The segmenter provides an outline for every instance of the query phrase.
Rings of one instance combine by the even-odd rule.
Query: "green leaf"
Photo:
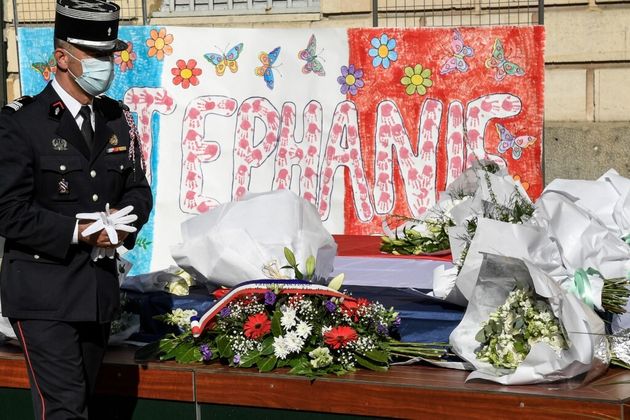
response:
[[[291,361],[294,359],[278,359],[277,366],[279,368],[285,367],[287,366],[291,366]]]
[[[291,369],[289,372],[291,374],[306,376],[309,376],[314,374],[312,367],[309,364],[308,366],[301,364],[299,364]]]
[[[173,347],[170,351],[164,354],[159,358],[162,360],[168,360],[176,358],[176,356],[179,352],[189,348],[189,347],[188,343],[182,342],[180,341],[177,345]]]
[[[288,247],[284,247],[284,254],[287,261],[291,266],[296,267],[297,263],[296,264],[296,259],[294,254]]]
[[[315,270],[316,262],[315,257],[312,255],[307,258],[306,263],[306,278],[310,279],[311,278],[313,277]]]
[[[475,340],[480,343],[485,343],[486,341],[486,336],[483,328],[479,330],[475,336]]]
[[[297,279],[301,280],[305,277],[304,276],[298,268],[297,265],[294,267],[293,267],[296,280]]]
[[[389,355],[387,352],[383,351],[372,350],[364,354],[364,356],[365,356],[371,360],[382,363],[387,363],[389,359]]]
[[[271,357],[263,358],[259,359],[257,363],[260,372],[268,372],[274,369],[277,361],[277,358],[274,356],[269,356]]]
[[[280,311],[275,311],[272,318],[272,333],[274,337],[279,337],[282,335],[282,331],[280,319],[281,319],[281,315]]]
[[[172,352],[174,359],[180,363],[184,363],[183,360],[188,359],[190,356],[186,354],[197,347],[193,342],[183,342],[175,348]]]
[[[344,278],[345,278],[345,274],[344,273],[340,273],[340,274],[336,276],[329,282],[328,287],[334,290],[340,290],[340,289],[343,284]]]
[[[272,336],[268,336],[263,342],[262,345],[262,349],[260,353],[260,354],[265,355],[269,355],[273,354],[273,347],[274,339]]]
[[[230,341],[227,335],[221,335],[216,338],[217,348],[221,356],[227,358],[233,356],[233,352],[230,345]]]
[[[198,362],[202,360],[202,356],[200,352],[198,347],[195,345],[189,348],[185,351],[183,351],[176,356],[176,361],[180,363],[187,363]]]
[[[241,367],[249,368],[250,367],[257,363],[261,355],[259,351],[253,351],[241,358],[239,365]]]
[[[358,354],[355,353],[355,358],[358,364],[368,369],[375,371],[384,372],[388,370],[388,366],[386,365],[382,365],[374,363]]]

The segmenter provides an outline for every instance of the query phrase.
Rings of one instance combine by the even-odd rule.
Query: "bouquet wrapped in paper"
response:
[[[297,262],[302,268],[310,256],[316,257],[315,278],[326,279],[333,270],[333,263],[337,248],[334,239],[324,227],[317,211],[310,203],[288,190],[277,190],[269,192],[246,195],[242,200],[224,204],[188,220],[181,225],[183,242],[171,248],[172,255],[178,265],[201,281],[206,278],[210,283],[230,287],[245,281],[265,277],[289,277],[290,270],[281,268],[277,259],[284,254],[284,247],[293,250]]]
[[[587,211],[593,215],[614,234],[621,238],[630,238],[630,179],[620,176],[615,170],[611,169],[595,181],[587,180],[579,180],[557,179],[553,181],[545,188],[545,192],[558,192],[570,197],[575,205]]]
[[[483,379],[507,385],[529,384],[569,379],[588,372],[593,377],[605,370],[609,362],[609,355],[603,321],[575,295],[565,290],[553,279],[535,264],[525,260],[485,253],[476,285],[472,292],[466,312],[460,324],[450,336],[450,342],[455,353],[472,364],[476,370],[469,375],[468,379]]]
[[[509,228],[509,224],[517,224],[528,220],[533,210],[533,205],[520,183],[507,174],[505,170],[492,163],[477,162],[448,187],[447,194],[469,193],[474,190],[474,196],[460,203],[451,210],[452,219],[454,226],[448,228],[449,240],[454,267],[450,269],[439,268],[434,271],[433,282],[433,292],[436,297],[465,306],[467,301],[467,296],[475,283],[480,264],[479,244],[487,243],[486,239],[474,240],[479,232],[487,227],[478,227],[481,220],[488,219],[505,222],[498,226]],[[498,238],[498,243],[510,242]],[[501,233],[497,232],[497,237],[501,238]]]
[[[546,231],[542,228],[531,225],[503,222],[491,219],[480,218],[477,222],[476,232],[468,250],[465,262],[454,282],[455,292],[450,293],[456,296],[458,291],[466,301],[470,300],[480,272],[485,253],[489,253],[526,259],[540,268],[546,273],[558,281],[567,277],[567,273],[563,267],[559,249],[555,243],[551,241]]]

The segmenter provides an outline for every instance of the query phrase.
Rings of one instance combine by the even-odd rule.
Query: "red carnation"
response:
[[[334,349],[338,349],[344,347],[349,343],[356,340],[358,336],[357,332],[351,327],[347,326],[339,326],[333,328],[329,331],[324,334],[324,340],[327,345]]]
[[[358,318],[357,311],[359,307],[359,305],[356,300],[347,298],[345,298],[341,304],[341,308],[342,312],[351,318],[354,322],[358,322]]]
[[[247,320],[244,325],[244,333],[246,337],[252,339],[257,340],[259,339],[271,331],[271,322],[265,313],[259,313],[250,316]]]
[[[371,304],[370,300],[369,300],[365,298],[358,298],[357,303],[359,307],[368,306]]]

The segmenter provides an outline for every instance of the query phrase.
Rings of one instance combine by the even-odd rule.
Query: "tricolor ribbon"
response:
[[[280,289],[279,294],[302,294],[321,295],[333,297],[348,298],[351,297],[322,285],[314,284],[299,280],[255,280],[242,283],[233,289],[212,306],[205,314],[200,317],[191,317],[191,330],[194,337],[199,337],[206,327],[222,309],[234,300],[250,294],[263,295],[270,290]]]

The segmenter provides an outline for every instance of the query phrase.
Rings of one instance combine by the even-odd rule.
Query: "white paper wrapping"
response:
[[[232,287],[244,281],[263,278],[263,266],[275,260],[280,266],[285,265],[284,254],[284,247],[290,248],[294,253],[300,269],[304,270],[306,259],[311,255],[316,257],[315,277],[326,279],[333,270],[333,263],[337,248],[333,238],[323,225],[315,207],[289,190],[277,190],[269,192],[254,194],[248,194],[240,201],[230,202],[219,206],[209,212],[190,219],[181,225],[183,242],[171,248],[172,255],[179,266],[192,273],[198,273],[197,280],[204,278],[214,284]],[[285,273],[288,277],[292,272],[285,269]]]
[[[479,218],[476,233],[472,241],[464,264],[456,280],[456,286],[466,299],[470,300],[481,269],[484,253],[488,253],[517,258],[521,258],[530,261],[550,276],[558,281],[565,279],[567,274],[562,265],[562,261],[559,250],[555,243],[550,240],[546,231],[539,227],[528,225],[507,223],[489,219]]]
[[[591,267],[597,270],[606,278],[615,278],[624,277],[627,273],[625,265],[630,256],[630,247],[617,235],[611,231],[592,213],[576,204],[573,198],[565,193],[561,193],[553,191],[545,191],[536,203],[536,210],[531,221],[547,231],[550,238],[557,243],[560,250],[563,264],[571,276],[578,269],[586,269]]]
[[[449,337],[454,352],[472,364],[476,370],[469,375],[467,379],[483,379],[507,385],[516,385],[549,382],[571,378],[589,371],[593,365],[599,367],[608,360],[601,361],[597,357],[605,350],[604,323],[596,314],[576,297],[562,289],[556,282],[534,264],[528,261],[489,254],[485,254],[478,280],[474,288],[465,314],[460,324]],[[517,281],[529,284],[538,295],[547,299],[554,313],[564,326],[568,334],[569,348],[558,353],[545,343],[539,343],[533,346],[528,355],[515,371],[494,368],[490,363],[479,361],[474,353],[480,344],[474,339],[481,326],[498,307],[504,303]]]

